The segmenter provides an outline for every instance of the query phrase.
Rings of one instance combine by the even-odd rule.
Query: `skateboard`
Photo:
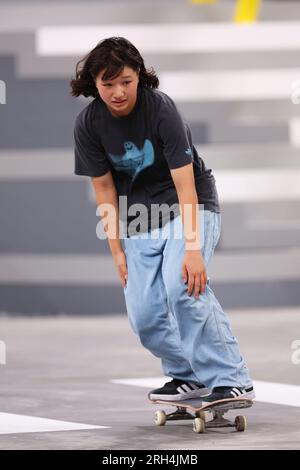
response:
[[[202,404],[202,398],[195,398],[176,402],[161,400],[149,400],[154,404],[170,405],[177,408],[174,412],[167,414],[162,410],[157,410],[155,413],[155,424],[162,427],[167,421],[176,420],[189,420],[193,419],[193,431],[197,433],[203,433],[208,428],[212,428],[235,427],[236,431],[242,432],[246,430],[247,426],[247,421],[245,416],[236,416],[234,421],[224,418],[224,414],[231,410],[247,408],[251,407],[254,404],[252,400],[243,398],[225,399]]]

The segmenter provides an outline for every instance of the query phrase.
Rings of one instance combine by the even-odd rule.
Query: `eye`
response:
[[[126,85],[127,84],[131,83],[131,81],[125,81]]]

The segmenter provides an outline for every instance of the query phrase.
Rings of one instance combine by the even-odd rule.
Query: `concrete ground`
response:
[[[6,364],[0,365],[0,449],[93,449],[112,450],[133,449],[160,450],[189,449],[193,450],[210,449],[300,449],[300,365],[292,343],[300,339],[300,309],[273,310],[234,311],[230,315],[233,329],[260,392],[254,407],[244,412],[250,425],[245,433],[238,433],[230,429],[209,430],[204,434],[194,434],[191,421],[171,422],[162,427],[156,427],[153,422],[155,407],[147,401],[148,388],[142,380],[148,378],[150,383],[155,382],[153,378],[162,376],[160,362],[141,346],[129,327],[126,317],[119,315],[95,317],[0,317],[0,335],[3,363],[6,346]],[[115,384],[112,380],[140,379],[139,386],[132,384]],[[86,429],[72,429],[74,422],[92,426]],[[25,417],[44,418],[36,421]],[[68,429],[49,431],[54,422],[54,429]],[[291,384],[285,388],[279,384]],[[273,390],[267,397],[267,390]]]

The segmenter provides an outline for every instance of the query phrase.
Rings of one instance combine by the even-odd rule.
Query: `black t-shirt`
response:
[[[118,195],[127,197],[127,202],[119,204],[120,222],[127,220],[124,226],[127,236],[161,227],[170,219],[179,215],[179,203],[176,189],[170,171],[188,164],[193,163],[196,190],[199,204],[204,204],[204,209],[220,212],[215,180],[210,169],[206,169],[204,162],[199,156],[192,142],[190,126],[184,121],[172,99],[160,90],[150,88],[139,84],[135,106],[129,115],[122,117],[113,116],[99,95],[83,109],[76,118],[74,133],[75,145],[75,174],[93,177],[101,176],[111,171]],[[153,204],[176,208],[171,214],[154,208]],[[132,204],[143,204],[147,210],[136,211],[137,206]]]

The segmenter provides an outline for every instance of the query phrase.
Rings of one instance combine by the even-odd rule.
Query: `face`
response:
[[[118,77],[111,80],[102,81],[102,77],[104,74],[105,70],[101,71],[95,81],[95,84],[98,90],[100,96],[105,103],[109,110],[114,116],[119,117],[128,115],[131,112],[135,105],[137,97],[137,90],[139,79],[137,72],[128,66],[125,66]]]

